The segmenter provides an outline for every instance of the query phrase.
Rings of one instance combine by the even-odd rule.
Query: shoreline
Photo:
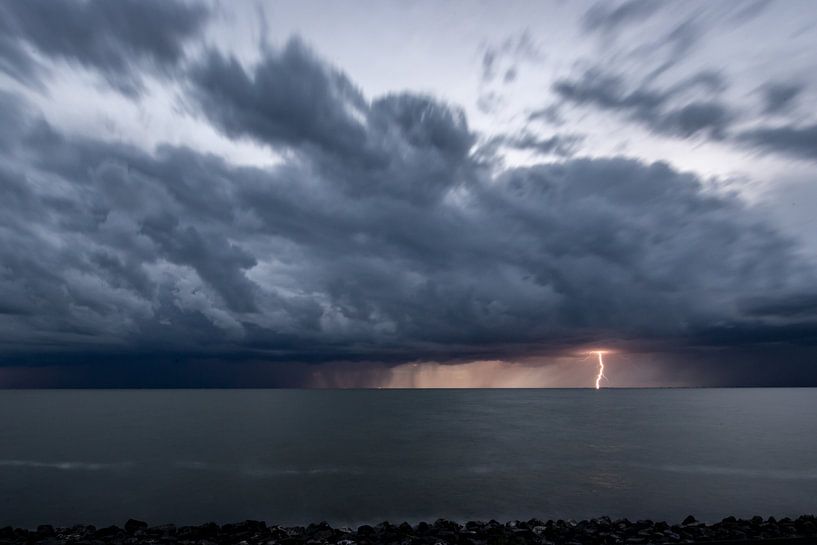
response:
[[[172,524],[150,526],[145,522],[130,518],[123,527],[111,526],[100,528],[90,525],[55,527],[45,524],[33,529],[0,527],[0,544],[24,544],[39,543],[50,545],[66,544],[87,545],[113,544],[204,545],[230,544],[239,545],[371,545],[384,544],[407,545],[553,545],[562,544],[587,545],[698,543],[728,543],[734,545],[759,542],[783,545],[817,544],[817,516],[801,515],[796,518],[754,517],[748,520],[729,517],[714,523],[700,522],[690,515],[679,523],[644,520],[634,521],[604,517],[581,521],[532,519],[502,523],[495,521],[471,521],[463,524],[441,518],[434,522],[364,525],[357,528],[333,527],[325,522],[303,526],[280,526],[249,520],[243,522],[219,525],[213,522],[195,526],[176,526]]]

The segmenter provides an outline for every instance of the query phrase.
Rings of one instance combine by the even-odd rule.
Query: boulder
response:
[[[148,524],[143,521],[131,518],[125,523],[124,527],[126,532],[130,534],[134,534],[140,530],[145,530],[148,528]]]
[[[55,535],[55,531],[52,525],[43,524],[38,526],[36,532],[39,536],[50,537]]]

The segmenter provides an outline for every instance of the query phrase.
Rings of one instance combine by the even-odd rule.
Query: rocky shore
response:
[[[121,544],[126,545],[154,544],[159,545],[458,545],[585,545],[703,543],[743,544],[761,541],[765,544],[793,545],[817,544],[817,516],[805,515],[797,518],[764,518],[757,516],[747,520],[728,517],[717,523],[703,523],[690,516],[678,524],[647,520],[631,521],[626,519],[612,520],[608,517],[579,521],[566,520],[544,521],[535,519],[502,523],[496,521],[459,523],[441,519],[433,523],[364,525],[357,528],[335,528],[324,522],[303,527],[268,526],[265,522],[251,521],[220,525],[210,523],[197,526],[150,525],[134,519],[128,520],[123,527],[112,526],[101,528],[81,525],[63,529],[41,524],[35,531],[10,527],[0,528],[0,544],[83,545]]]

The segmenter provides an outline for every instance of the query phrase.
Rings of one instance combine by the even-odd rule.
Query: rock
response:
[[[694,516],[690,515],[689,515],[683,520],[682,525],[686,526],[689,525],[697,524],[698,521],[696,520]]]
[[[36,533],[41,536],[54,536],[55,532],[53,526],[45,524],[46,525],[39,525],[37,528]]]
[[[198,527],[199,531],[199,535],[207,537],[214,537],[218,535],[220,529],[218,525],[213,522],[208,523]]]
[[[236,525],[239,531],[253,532],[258,533],[267,531],[267,526],[264,521],[250,520],[246,520],[241,522]],[[328,523],[322,522],[315,526],[321,529],[329,528]]]
[[[93,533],[94,537],[98,539],[105,540],[113,537],[123,533],[121,529],[115,526],[110,526],[98,529]]]
[[[124,526],[126,532],[130,534],[134,534],[140,530],[145,530],[148,528],[148,524],[146,522],[134,519],[128,519]]]
[[[385,521],[375,526],[362,525],[357,530],[334,528],[326,522],[291,527],[267,526],[265,522],[251,520],[219,526],[214,523],[176,528],[173,524],[150,527],[144,522],[130,518],[123,528],[113,526],[97,529],[91,526],[76,526],[56,529],[50,525],[39,525],[35,531],[9,527],[0,528],[0,545],[557,545],[638,545],[719,542],[745,543],[775,540],[775,545],[808,544],[817,534],[817,518],[811,515],[775,520],[755,516],[748,520],[727,517],[716,524],[703,524],[690,515],[680,524],[670,525],[662,521],[640,520],[634,522],[624,519],[613,521],[606,517],[587,520],[546,520],[510,521],[503,524],[493,520],[488,522],[470,521],[463,526],[452,520],[438,519],[431,525],[423,521],[414,527],[404,521],[399,526]]]
[[[162,536],[175,536],[177,530],[175,524],[166,524],[149,528],[149,533],[155,533]]]
[[[457,530],[461,527],[458,523],[440,518],[435,521],[433,525],[435,528],[442,529],[453,530]]]

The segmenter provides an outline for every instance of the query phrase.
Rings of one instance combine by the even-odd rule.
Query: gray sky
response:
[[[817,384],[817,219],[817,56],[817,10],[812,2],[299,2],[60,2],[0,2],[0,385],[491,385],[576,386],[591,383],[596,369],[582,358],[593,348],[609,348],[619,372],[609,374],[609,385]]]

